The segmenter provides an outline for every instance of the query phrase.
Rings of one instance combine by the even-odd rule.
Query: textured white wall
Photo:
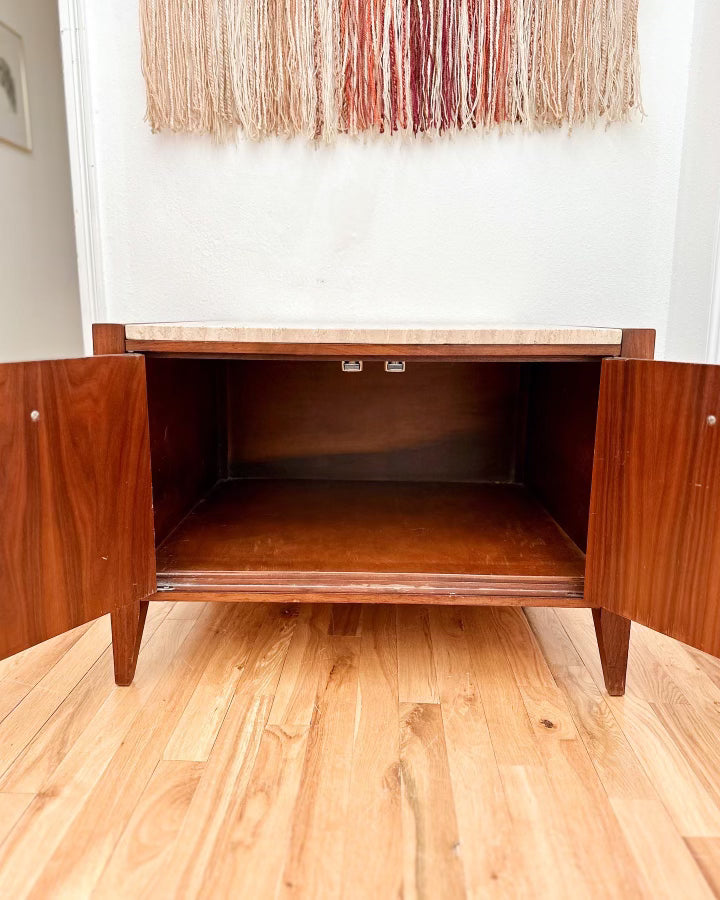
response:
[[[720,78],[720,5],[717,0],[696,0],[684,135],[684,142],[678,202],[674,264],[668,326],[667,355],[674,359],[705,362],[716,257],[716,244],[720,237],[720,106],[716,101]],[[719,319],[712,325],[717,329],[720,325]]]
[[[640,36],[646,120],[625,126],[539,134],[467,135],[432,141],[344,140],[338,146],[314,148],[298,141],[216,146],[204,138],[152,135],[145,124],[136,4],[87,4],[106,291],[106,319],[118,321],[233,319],[249,323],[352,324],[568,323],[658,327],[661,351],[668,313],[693,14],[692,3],[641,0]]]
[[[57,8],[55,0],[0,0],[0,20],[20,33],[25,43],[33,143],[33,151],[29,154],[0,142],[0,346],[0,361],[47,358],[80,355],[82,347],[78,285]]]

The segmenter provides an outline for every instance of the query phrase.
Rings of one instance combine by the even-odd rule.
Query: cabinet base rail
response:
[[[446,574],[442,573],[315,572],[299,571],[211,572],[158,572],[158,592],[188,592],[254,594],[286,594],[311,595],[306,599],[317,600],[317,595],[347,594],[382,602],[387,594],[400,598],[404,595],[420,595],[430,602],[454,602],[460,598],[502,602],[506,598],[532,601],[537,598],[548,602],[583,601],[585,579],[580,576],[535,576]],[[386,602],[403,602],[395,599]]]

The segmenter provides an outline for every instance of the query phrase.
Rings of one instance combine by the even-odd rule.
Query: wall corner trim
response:
[[[84,348],[86,354],[92,355],[92,323],[103,320],[105,307],[104,284],[92,113],[92,101],[86,31],[86,0],[58,0],[70,161]]]

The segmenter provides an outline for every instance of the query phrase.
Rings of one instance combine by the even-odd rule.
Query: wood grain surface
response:
[[[629,358],[652,359],[654,355],[656,337],[656,333],[654,329],[623,329],[620,352],[620,356],[624,358]]]
[[[312,604],[292,615],[272,604],[229,605],[152,602],[139,664],[142,675],[131,690],[113,687],[108,617],[0,663],[0,895],[10,897],[134,898],[141,897],[356,897],[621,898],[709,900],[720,883],[720,743],[717,726],[718,661],[637,625],[625,698],[607,697],[588,610],[480,610],[426,607],[407,613],[390,605],[363,607],[351,634],[336,635],[329,606]]]
[[[148,597],[156,587],[144,360],[137,358],[110,356],[62,361],[8,364],[0,366],[0,622],[0,659],[117,608]]]
[[[126,339],[126,351],[165,356],[196,356],[210,358],[242,357],[260,359],[347,359],[420,359],[480,361],[501,358],[518,360],[588,359],[620,355],[619,344],[429,344],[308,343],[231,342],[137,340]]]
[[[560,525],[584,552],[586,547],[600,376],[600,361],[584,363],[539,363],[531,365],[528,380],[527,423],[527,438],[525,461],[525,480]]]
[[[720,417],[720,367],[639,360],[604,361],[598,415],[598,437],[594,471],[586,581],[589,603],[650,626],[715,655],[720,655],[720,478],[720,425],[710,425],[708,416]]]
[[[102,355],[121,354],[125,353],[125,327],[120,324],[116,324],[94,323],[92,327],[93,349],[94,355]]]
[[[605,608],[593,608],[593,620],[601,665],[607,691],[612,696],[622,696],[625,691],[630,648],[631,621]],[[654,355],[655,339],[655,331],[648,329],[625,329],[622,336],[621,357],[626,358],[652,359]]]
[[[217,361],[183,360],[159,360],[149,358],[146,362],[153,495],[156,541],[161,542],[177,523],[226,472],[227,461],[224,391],[224,363]]]
[[[585,556],[522,486],[513,485],[435,484],[413,483],[233,480],[221,483],[158,548],[158,573],[162,583],[208,590],[214,583],[227,590],[286,590],[291,586],[311,592],[324,583],[339,590],[445,588],[446,592],[472,591],[474,576],[488,577],[476,587],[508,592],[525,587],[530,593],[546,591],[554,580],[557,593],[581,594]]]
[[[229,473],[238,477],[424,481],[514,481],[517,464],[516,433],[521,408],[520,397],[521,366],[511,363],[409,363],[404,374],[388,374],[380,361],[368,362],[361,373],[344,373],[338,362],[254,362],[227,362],[228,390]]]
[[[149,600],[135,602],[118,608],[111,612],[111,622],[113,646],[114,670],[116,684],[123,686],[131,685],[134,676],[145,624],[149,607]]]

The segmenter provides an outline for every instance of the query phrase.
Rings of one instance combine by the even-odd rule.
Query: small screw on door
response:
[[[706,421],[709,426],[713,426],[717,423],[717,419],[715,415],[708,415]]]
[[[38,410],[32,410],[30,414],[30,419],[34,422],[38,421],[40,417],[40,414]]]

